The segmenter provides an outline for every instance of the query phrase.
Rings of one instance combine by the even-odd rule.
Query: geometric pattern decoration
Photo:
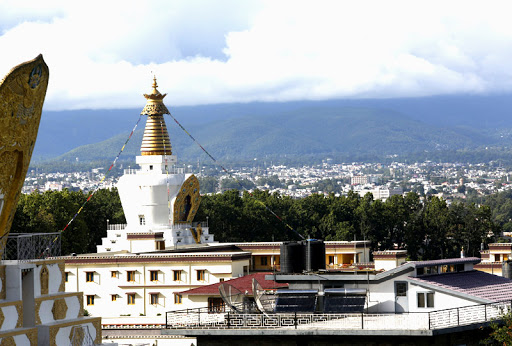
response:
[[[16,344],[13,336],[9,336],[1,339],[0,346],[16,346]]]
[[[15,329],[16,328],[22,328],[23,324],[23,306],[22,302],[20,302],[15,305],[18,317],[18,318]]]
[[[3,251],[12,222],[22,187],[36,140],[43,105],[49,78],[49,70],[41,55],[33,60],[21,64],[12,69],[0,84],[0,132],[0,255]]]
[[[173,209],[174,211],[173,216],[174,224],[185,223],[191,223],[193,220],[198,210],[200,203],[201,197],[199,191],[199,182],[197,178],[192,174],[182,185],[178,194],[175,200]]]

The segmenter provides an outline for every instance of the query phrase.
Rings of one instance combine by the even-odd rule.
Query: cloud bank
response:
[[[512,22],[509,18],[512,6],[508,1],[481,2],[475,1],[314,1],[107,1],[72,2],[68,1],[20,1],[4,0],[0,4],[0,78],[18,63],[31,59],[42,53],[50,68],[51,74],[45,109],[115,108],[140,107],[145,103],[141,94],[150,91],[153,73],[157,75],[160,91],[168,93],[166,102],[169,106],[232,102],[308,100],[339,98],[380,98],[421,96],[458,93],[499,93],[512,91]]]

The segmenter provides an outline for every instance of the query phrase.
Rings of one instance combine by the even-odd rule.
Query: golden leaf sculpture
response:
[[[0,257],[5,249],[5,245],[15,212],[20,193],[29,165],[36,139],[49,78],[49,70],[41,54],[37,58],[14,67],[0,83]]]

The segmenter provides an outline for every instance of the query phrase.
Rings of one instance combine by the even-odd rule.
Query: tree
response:
[[[490,324],[492,331],[489,336],[489,337],[483,340],[483,344],[490,345],[494,345],[496,344],[501,345],[508,346],[512,345],[512,312],[508,312],[501,317],[502,321],[501,322],[495,321]]]

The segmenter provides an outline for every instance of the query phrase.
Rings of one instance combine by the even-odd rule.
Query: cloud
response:
[[[166,100],[169,105],[202,104],[207,103],[374,97],[402,97],[440,94],[510,92],[512,88],[512,24],[507,16],[512,6],[507,1],[497,1],[487,4],[475,1],[438,1],[422,2],[400,1],[254,1],[161,1],[91,1],[82,3],[54,1],[44,6],[37,1],[29,2],[24,9],[15,1],[0,4],[0,74],[5,74],[13,66],[42,52],[52,72],[45,109],[142,107],[145,100],[140,95],[150,89],[152,73],[156,73],[161,91],[169,94]]]

